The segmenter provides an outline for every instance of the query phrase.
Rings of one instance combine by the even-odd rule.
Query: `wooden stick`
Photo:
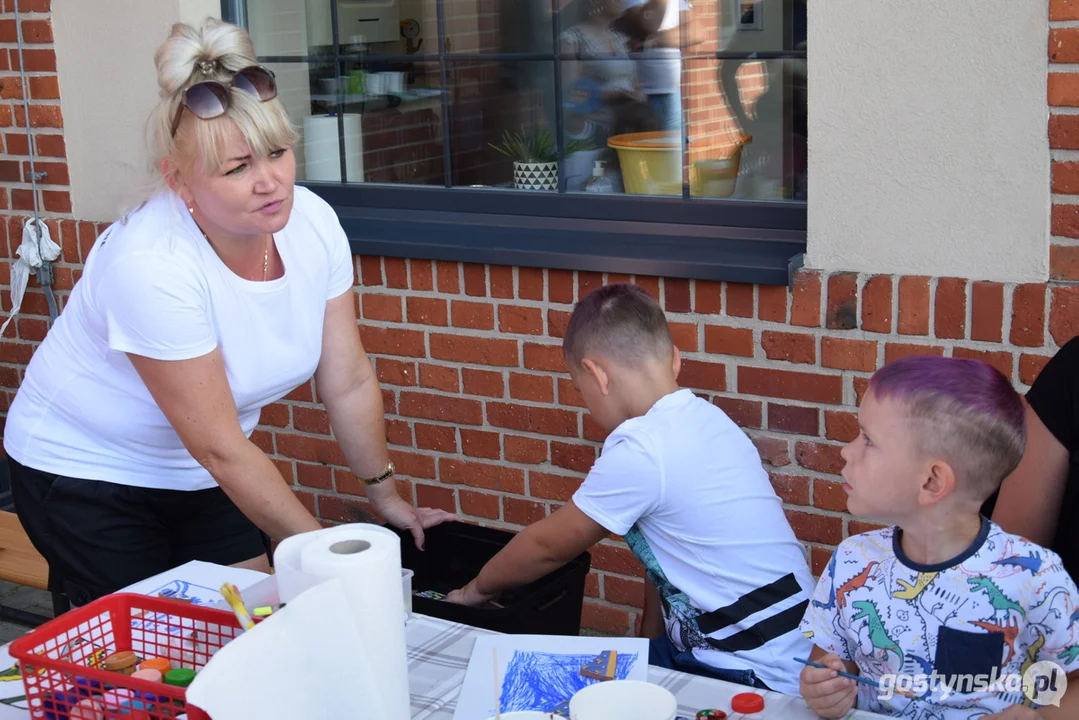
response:
[[[494,689],[495,699],[495,720],[500,720],[501,716],[500,711],[500,683],[498,663],[498,655],[497,646],[493,650]]]

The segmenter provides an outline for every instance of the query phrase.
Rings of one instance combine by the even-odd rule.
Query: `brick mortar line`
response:
[[[481,396],[466,394],[461,391],[447,391],[434,388],[424,388],[416,386],[402,386],[392,385],[391,387],[403,391],[414,388],[419,392],[428,392],[443,397],[458,398],[464,396],[464,398],[481,398],[495,402],[503,402],[510,401],[510,404],[518,404],[527,407],[549,408],[556,405],[567,409],[571,408],[578,412],[586,411],[585,407],[572,405],[562,406],[552,401],[525,400],[511,397],[505,398],[496,398],[488,396]],[[543,377],[541,374],[536,377]]]
[[[821,339],[828,337],[875,342],[885,347],[889,344],[939,346],[951,351],[956,348],[1009,353],[1026,353],[1052,349],[1046,345],[1029,347],[1014,345],[1004,340],[1008,335],[1007,329],[1010,325],[1010,313],[1004,313],[1007,317],[1003,318],[1001,342],[966,339],[940,338],[932,335],[916,335],[870,334],[859,330],[837,331],[854,334],[847,337],[830,335],[828,330],[814,329],[816,333],[802,333]],[[875,372],[826,367],[820,363],[798,363],[755,355],[760,343],[755,342],[753,357],[726,354],[704,351],[684,352],[683,357],[688,360],[707,361],[720,364],[797,372],[820,376],[833,376],[837,374],[852,373],[867,376]],[[371,357],[408,362],[420,362],[439,363],[444,367],[466,368],[505,373],[517,372],[534,376],[565,378],[568,372],[527,368],[523,364],[514,366],[489,365],[428,357],[422,358],[407,358],[400,356],[371,354]],[[462,391],[445,391],[416,385],[412,386],[392,385],[399,388],[416,388],[454,396],[460,395]],[[1006,309],[1010,308],[1015,286],[1004,286]],[[967,321],[968,327],[974,310],[969,298],[972,285],[968,283]],[[551,405],[549,401],[520,401]]]
[[[27,70],[25,73],[28,79],[41,78],[58,78],[58,71],[48,70]],[[9,70],[0,70],[0,78],[7,79],[21,79],[22,73],[18,70],[11,69]],[[3,98],[0,102],[7,101],[22,101],[21,97],[15,98]],[[38,98],[30,98],[31,103],[38,101]]]
[[[31,183],[22,181],[5,182],[3,185],[11,190],[19,189],[32,191],[33,187]],[[53,188],[71,188],[70,184],[51,184],[39,181],[37,184],[38,189],[52,191]],[[39,157],[35,164],[40,166],[41,160]],[[2,161],[3,157],[0,157],[0,161]]]
[[[776,321],[750,317],[721,315],[694,312],[682,313],[667,311],[668,321],[677,324],[695,323],[726,328],[761,330],[780,330],[797,333],[846,333],[858,338],[865,334],[878,335],[897,335],[901,337],[926,337],[919,335],[898,335],[897,329],[889,333],[881,333],[857,328],[845,329],[841,328],[811,327],[793,325],[788,321]],[[935,309],[935,291],[941,279],[952,279],[952,277],[930,277],[930,310]],[[893,282],[892,302],[893,306],[894,326],[898,326],[898,282]],[[404,321],[394,324],[398,326],[405,326],[415,329],[448,326],[431,326]],[[966,282],[968,287],[975,282],[998,282],[977,279],[957,278]],[[538,339],[545,338],[557,342],[561,339],[543,335],[523,336]],[[1023,285],[1032,283],[1010,281],[999,283],[1005,285]],[[476,331],[469,328],[460,328],[477,332],[505,334],[497,330]],[[907,276],[889,276],[895,279]],[[489,304],[497,304],[498,300],[494,300]],[[386,322],[386,321],[363,321],[365,322]],[[825,296],[822,304],[826,304]]]
[[[1010,342],[1012,321],[1014,317],[1015,310],[1013,302],[1015,293],[1016,285],[1009,283],[1004,285],[1003,292],[1003,316],[1002,333],[1001,345],[1006,341]],[[1018,381],[1018,362],[1013,363],[1012,373],[1013,377],[1008,379],[1014,384]],[[1049,316],[1045,315],[1045,323],[1048,325]],[[1047,290],[1045,296],[1052,295]],[[1013,312],[1006,312],[1010,307]]]
[[[936,310],[937,292],[939,285],[939,278],[931,278],[928,283],[928,307],[927,311],[928,315],[927,319],[928,333],[935,336],[936,328]],[[883,367],[885,357],[883,353],[885,348],[881,348],[882,353],[878,367]],[[898,314],[896,319],[898,323]],[[898,324],[896,327],[898,331]]]
[[[456,459],[484,464],[498,463],[503,466],[546,472],[543,468],[555,469],[555,474],[587,475],[587,471],[559,466],[548,460],[541,464],[510,461],[504,457],[504,436],[508,434],[548,442],[559,442],[579,448],[596,448],[602,445],[601,441],[547,435],[530,431],[515,431],[511,429],[491,426],[494,433],[501,435],[500,450],[501,456],[497,458],[467,455],[462,450],[452,453],[438,449],[390,443],[390,447],[422,453],[437,459]],[[767,427],[757,428],[739,427],[752,438],[759,437],[791,443],[807,443],[839,447],[848,442],[829,438],[825,434],[811,435],[772,429]],[[290,430],[285,434],[318,439],[334,439],[330,436],[313,434],[309,432],[260,424],[257,428],[279,434],[284,430]],[[412,418],[402,415],[405,419],[446,428],[466,430],[475,429],[444,421],[429,421],[423,418]],[[835,477],[834,473],[805,468],[792,459],[792,464],[803,471],[798,475],[809,474],[820,479]],[[783,471],[791,465],[771,466],[778,474],[791,474]],[[315,462],[296,458],[286,458],[298,462]],[[768,464],[762,460],[762,465]]]
[[[870,333],[859,328],[848,329],[795,326],[788,322],[759,319],[759,304],[755,299],[755,311],[752,317],[733,316],[721,314],[701,313],[694,311],[684,313],[666,310],[669,323],[692,323],[758,330],[785,329],[789,332],[810,332],[817,331],[851,333]],[[382,295],[390,294],[401,297],[419,296],[450,301],[463,301],[488,305],[497,308],[505,305],[559,311],[563,307],[572,309],[572,305],[545,300],[534,300],[450,295],[436,291],[410,291],[406,289],[392,289]],[[406,319],[399,321],[390,321],[360,318],[361,322],[380,327],[392,326],[396,328],[463,330],[465,334],[482,333],[493,333],[500,336],[511,335],[518,338],[555,341],[559,342],[561,338],[553,338],[548,335],[533,335],[507,332],[496,329],[484,330],[447,325],[431,325],[410,322]],[[898,280],[906,275],[886,275],[893,279],[892,306],[894,322],[898,321]],[[913,277],[927,277],[930,281],[930,312],[935,306],[934,292],[938,281],[944,276],[908,276]],[[857,299],[861,308],[865,281],[877,274],[860,274]],[[985,282],[979,279],[957,278],[967,282],[968,286],[974,282]],[[1070,196],[1075,202],[1057,204],[1079,204],[1079,195]],[[1019,285],[1028,283],[1004,281],[1003,285]],[[822,294],[822,307],[826,307],[826,289]],[[698,337],[698,346],[704,345]],[[871,333],[879,336],[886,333]]]
[[[522,431],[490,425],[462,427],[459,423],[400,415],[389,415],[392,419],[408,422],[427,424],[442,428],[448,428],[466,430],[481,430],[505,436],[521,437],[546,442],[558,442],[577,447],[602,447],[602,442],[580,437],[575,438],[557,435],[550,435],[534,431]],[[837,440],[827,437],[825,429],[817,435],[773,429],[763,423],[760,428],[738,426],[748,435],[785,441],[845,444],[845,441]],[[527,469],[535,465],[504,460],[504,448],[500,448],[503,457],[493,459],[480,456],[465,455],[462,451],[454,454],[476,461],[502,461],[514,466],[521,466]],[[395,447],[414,450],[446,456],[452,454],[445,451],[390,443]],[[276,431],[291,431],[286,433],[307,436],[311,433],[276,426],[259,424],[259,428],[272,428]],[[828,412],[832,407],[800,405],[796,407]],[[561,468],[569,472],[576,473],[587,472],[567,468]],[[331,436],[314,436],[331,440]],[[552,467],[561,467],[549,462]]]
[[[844,520],[851,517],[849,512],[836,511],[819,508],[812,506],[794,505],[783,501],[782,508],[799,512],[826,517],[832,517]]]
[[[463,452],[451,453],[439,450],[389,444],[391,448],[399,448],[403,451],[415,451],[437,460],[445,459],[503,467],[532,472],[532,471],[569,477],[567,473],[574,476],[585,476],[588,471],[577,470],[556,465],[549,460],[542,464],[534,464],[522,463],[505,459],[503,450],[500,443],[500,458],[493,458],[464,455]],[[596,446],[583,443],[579,443],[580,447],[594,448]],[[491,492],[508,492],[506,491],[495,491]]]

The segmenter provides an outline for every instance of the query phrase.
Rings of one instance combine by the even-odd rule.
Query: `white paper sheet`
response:
[[[550,711],[559,703],[569,699],[574,692],[597,681],[581,676],[580,669],[605,651],[617,651],[617,679],[648,681],[648,643],[647,639],[517,635],[477,637],[453,720],[485,720],[495,715],[494,662],[496,648],[502,713],[526,710]]]
[[[199,605],[213,605],[224,602],[219,590],[225,583],[235,584],[241,591],[270,576],[257,571],[220,565],[199,561],[192,561],[183,565],[164,572],[125,588],[120,592],[129,592],[152,596],[164,595],[175,599],[189,599]],[[227,608],[227,603],[221,606]]]

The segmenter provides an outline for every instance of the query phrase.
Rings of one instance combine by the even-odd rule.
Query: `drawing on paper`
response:
[[[515,651],[510,660],[503,680],[500,703],[502,712],[534,710],[550,711],[585,687],[598,682],[581,675],[581,669],[597,660],[595,654],[559,654],[529,651]],[[614,677],[620,680],[628,679],[637,660],[637,654],[628,654],[619,652],[617,656]]]
[[[214,589],[193,583],[185,580],[175,579],[157,588],[146,594],[152,597],[161,597],[188,602],[200,606],[209,606],[223,600],[219,590]],[[181,635],[181,627],[169,623],[171,615],[162,613],[146,613],[132,620],[132,629],[154,633],[176,635]]]
[[[578,691],[601,681],[590,674],[621,680],[647,681],[649,641],[642,638],[526,635],[480,635],[475,639],[469,664],[454,712],[454,720],[479,720],[496,716],[496,701],[500,712],[540,711],[568,717],[568,700]]]
[[[149,593],[150,596],[159,596],[178,600],[189,601],[197,605],[213,605],[223,598],[218,590],[195,584],[184,580],[176,579]]]

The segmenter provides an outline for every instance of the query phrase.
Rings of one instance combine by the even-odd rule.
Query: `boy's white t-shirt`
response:
[[[134,486],[179,490],[214,488],[216,482],[186,449],[136,372],[126,353],[162,360],[193,359],[219,348],[244,434],[251,436],[263,407],[278,400],[313,375],[321,355],[323,324],[327,301],[351,290],[354,278],[353,260],[347,238],[332,208],[308,189],[296,185],[292,212],[286,226],[273,237],[285,269],[283,277],[265,282],[245,281],[226,267],[204,237],[176,194],[162,191],[105,232],[95,243],[65,309],[33,356],[6,420],[4,450],[19,463],[44,472]]]
[[[812,646],[798,629],[814,584],[801,543],[796,539],[752,442],[719,408],[683,389],[661,398],[645,415],[625,421],[609,435],[600,457],[572,499],[582,512],[611,532],[623,536],[661,594],[668,635],[679,650],[690,650],[699,661],[718,668],[752,671],[773,690],[797,696],[800,667],[792,658],[806,656]]]

